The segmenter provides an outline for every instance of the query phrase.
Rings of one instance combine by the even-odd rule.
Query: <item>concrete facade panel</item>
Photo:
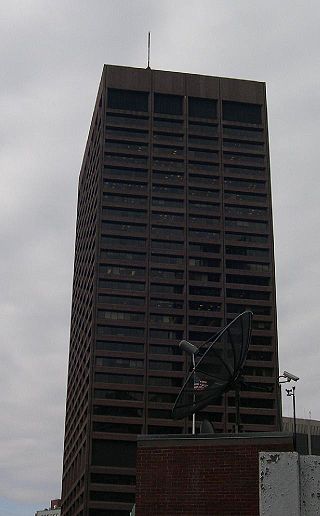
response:
[[[284,514],[292,516],[300,516],[299,483],[299,478],[298,455],[296,452],[260,452],[259,457],[260,498],[260,516],[279,516]]]
[[[301,499],[301,516],[315,516],[320,514],[320,457],[311,455],[309,456],[300,456],[300,477]]]

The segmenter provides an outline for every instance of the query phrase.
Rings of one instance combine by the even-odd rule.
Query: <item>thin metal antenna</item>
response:
[[[149,30],[148,35],[148,61],[147,68],[150,68],[150,51],[151,37],[151,33]]]

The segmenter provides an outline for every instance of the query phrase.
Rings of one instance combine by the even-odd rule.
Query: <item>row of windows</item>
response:
[[[102,222],[102,231],[105,232],[112,231],[125,232],[146,233],[147,226],[143,224],[119,222]],[[178,229],[173,228],[170,226],[151,226],[151,235],[157,237],[178,238],[183,239],[185,231],[184,228]],[[193,229],[189,228],[188,233],[190,238],[199,238],[209,240],[218,240],[220,232],[216,231],[211,231],[204,229]],[[268,241],[260,236],[255,237],[251,235],[245,235],[243,236],[239,234],[239,238],[236,238],[237,233],[230,233],[230,238],[245,241],[263,242]],[[110,242],[116,242],[117,239],[110,237]],[[119,243],[121,243],[120,239]]]
[[[138,278],[144,277],[145,273],[145,269],[144,268],[130,267],[124,266],[110,265],[100,264],[100,273],[107,275],[125,276],[129,276],[133,277]]]
[[[144,377],[137,375],[128,375],[108,373],[95,372],[95,383],[111,383],[124,384],[143,385],[144,381]],[[183,378],[170,378],[164,377],[150,376],[147,383],[151,386],[176,387],[182,387]]]
[[[262,142],[244,141],[247,140],[261,140],[263,136],[263,132],[256,130],[249,130],[246,128],[233,128],[229,127],[224,129],[224,136],[226,137],[241,138],[241,140],[229,140],[224,138],[223,142],[224,146],[241,150],[242,149],[249,149],[261,151],[264,151],[264,143]],[[107,128],[106,134],[107,142],[121,141],[123,137],[142,141],[146,140],[149,132],[137,129],[124,129],[120,127],[115,127],[111,130]],[[153,134],[153,141],[160,143],[154,146],[156,149],[161,143],[165,144],[170,142],[173,145],[179,145],[179,149],[183,148],[184,138],[183,134],[174,134],[155,132]],[[217,144],[217,139],[213,136],[210,138],[202,136],[195,136],[189,135],[188,139],[188,143],[203,146],[207,148]],[[143,149],[144,146],[134,149],[139,151]],[[216,129],[215,134],[217,134],[217,127]]]
[[[252,257],[256,257],[268,259],[269,257],[269,249],[226,245],[226,255],[236,255]],[[132,237],[113,237],[110,236],[101,238],[101,243],[109,246],[114,244],[126,247],[133,247],[142,248],[146,246],[146,240],[144,239]],[[184,242],[175,242],[163,240],[154,240],[150,242],[152,250],[182,251],[184,248]],[[218,254],[220,251],[220,246],[215,244],[199,243],[190,242],[189,245],[189,252],[193,253],[197,252],[202,253]],[[131,255],[138,260],[144,256],[139,253],[128,253],[126,250],[122,256],[121,251],[115,251],[112,255],[112,251],[108,251],[108,255],[104,254],[104,250],[102,250],[101,255],[111,258],[116,256],[123,257]],[[198,263],[196,258],[194,264]],[[191,260],[190,265],[193,264]],[[174,261],[170,262],[171,263],[175,263]]]
[[[230,269],[245,270],[255,272],[269,272],[270,268],[268,263],[252,262],[248,262],[236,260],[226,260],[226,267]]]
[[[143,277],[145,273],[145,269],[135,268],[127,266],[107,265],[100,264],[100,273],[108,275],[122,276],[127,277],[129,276],[134,278]],[[184,271],[180,270],[156,269],[151,269],[150,276],[154,278],[177,280],[184,278]],[[189,279],[195,281],[203,281],[216,282],[220,280],[220,275],[215,273],[203,272],[189,271]]]
[[[96,366],[113,367],[119,367],[137,369],[142,369],[145,361],[136,359],[128,358],[100,357],[96,357]],[[175,362],[161,361],[149,360],[149,368],[154,370],[158,369],[164,371],[182,371],[183,367],[183,362]]]
[[[113,320],[122,320],[138,322],[145,320],[145,314],[141,314],[133,312],[126,312],[106,311],[98,310],[98,317]],[[170,325],[183,324],[184,317],[179,315],[161,314],[150,314],[149,319],[151,323],[170,324]],[[195,317],[189,316],[188,320],[190,325],[205,326],[214,324],[216,326],[222,325],[221,319],[214,319],[210,316],[209,318],[205,317]],[[271,322],[261,321],[253,321],[253,328],[260,330],[270,330],[272,325]],[[209,304],[209,310],[202,307],[193,309],[196,311],[212,311],[215,305]],[[238,312],[238,306],[236,311]],[[219,305],[216,305],[217,308]]]
[[[140,306],[145,304],[145,298],[139,297],[99,294],[98,297],[98,302],[100,303],[124,305],[131,305],[135,306],[140,305]],[[150,307],[159,309],[163,308],[178,309],[182,309],[184,305],[184,301],[175,300],[159,299],[151,298],[150,303]],[[221,304],[214,303],[210,302],[199,302],[193,301],[188,303],[191,310],[206,311],[221,311]]]
[[[144,349],[144,344],[140,344],[128,342],[117,342],[98,340],[96,343],[96,349],[98,350],[107,351],[111,351],[139,353],[143,353]]]
[[[208,203],[208,199],[219,201],[219,192],[217,191],[198,188],[193,188],[189,190],[190,197],[197,197],[197,196],[207,199],[204,201],[198,200],[195,202],[190,199],[189,204],[190,208],[196,208],[205,210],[209,208],[212,210],[217,209],[217,205],[214,203]],[[104,200],[110,204],[126,204],[132,206],[136,206],[140,208],[147,206],[147,198],[139,196],[131,196],[129,191],[125,193],[129,195],[126,196],[111,194],[104,192],[103,195]],[[266,195],[262,194],[242,192],[225,191],[224,195],[226,202],[245,202],[262,204],[266,202]],[[151,202],[152,206],[159,206],[169,208],[184,208],[184,199],[172,199],[153,196]],[[120,188],[119,184],[116,186]]]
[[[103,199],[109,204],[122,205],[122,204],[141,209],[147,206],[147,197],[126,195],[126,196],[114,194],[109,194],[105,192],[103,194]],[[153,197],[151,202],[152,206],[168,208],[184,208],[184,200],[157,197]],[[195,210],[218,212],[220,207],[215,203],[211,203],[207,201],[201,201],[200,199],[195,201],[189,199],[189,207],[190,211]],[[199,196],[203,190],[199,190]]]
[[[101,250],[100,254],[101,258],[106,259],[120,260],[135,261],[145,261],[146,257],[146,253],[133,252],[121,251],[105,250]]]
[[[143,368],[144,362],[145,361],[137,359],[106,357],[96,357],[96,365],[98,366],[130,368],[139,369]]]
[[[127,342],[113,342],[109,340],[98,340],[96,343],[96,349],[102,351],[130,352],[131,353],[144,353],[144,344],[139,344]],[[171,345],[167,345],[161,344],[160,345],[154,344],[149,344],[149,350],[150,354],[175,355],[181,355],[181,351],[179,347],[175,344]]]
[[[123,90],[108,88],[108,107],[112,109],[132,111],[137,111],[148,112],[149,94],[146,92],[127,90]],[[178,95],[154,93],[153,102],[154,100],[153,108],[154,112],[161,114],[182,115],[183,109],[184,97]],[[217,114],[217,100],[192,97],[188,97],[188,108],[189,116],[203,117],[208,118],[216,118]]]
[[[123,189],[127,189],[129,193],[131,189],[147,191],[147,184],[140,181],[143,180],[148,181],[147,171],[130,169],[125,170],[116,168],[108,168],[105,170],[108,178],[103,181],[105,187],[114,190]],[[234,179],[229,178],[224,180],[225,189],[241,187],[250,190],[264,190],[266,185],[265,181],[259,181],[239,179]],[[197,174],[189,173],[189,183],[195,182],[197,187],[203,184],[207,186],[214,185],[219,185],[219,178],[211,175]],[[183,194],[184,186],[177,186],[157,184],[152,184],[152,192],[157,193]],[[171,173],[159,171],[153,172],[153,181],[157,178],[167,181],[176,182],[183,182],[184,176],[181,172],[177,173]],[[250,207],[249,215],[264,215],[266,210],[254,211]],[[189,187],[189,195],[194,195],[197,191]],[[114,176],[118,178],[116,182],[111,180],[110,176]],[[129,182],[126,179],[139,180],[140,182],[135,181]]]
[[[130,127],[148,129],[148,116],[143,115],[123,114],[124,113],[107,112],[107,122],[110,127],[121,127],[126,126],[126,128]],[[156,133],[165,130],[169,130],[172,136],[179,138],[184,136],[182,134],[184,126],[182,119],[165,119],[155,116],[153,120],[153,128]],[[198,136],[213,137],[218,135],[218,128],[217,124],[212,123],[205,121],[195,121],[189,120],[188,125],[189,132],[197,135]]]
[[[149,93],[142,91],[125,90],[110,88],[108,90],[108,108],[119,110],[148,112],[149,108]],[[262,120],[261,105],[241,102],[229,101],[222,101],[222,119],[229,121],[237,121],[242,123],[261,124]],[[158,93],[154,93],[153,100],[153,109],[155,113],[182,116],[184,107],[184,97],[179,95]],[[206,118],[217,118],[217,100],[197,97],[187,97],[189,117]]]
[[[140,328],[119,326],[106,326],[98,325],[97,334],[101,336],[108,336],[110,335],[119,336],[144,338],[145,334],[144,328]],[[150,329],[150,338],[170,340],[181,340],[183,337],[183,332],[164,329]],[[248,299],[269,300],[270,293],[247,291],[237,291],[236,295],[234,295],[234,291],[229,290],[229,293],[227,290],[227,297],[233,297],[242,298],[241,293],[243,293],[243,297]],[[205,332],[194,332],[190,331],[190,338],[194,340],[204,341],[211,335]],[[217,327],[221,326],[221,319],[211,320],[211,321],[215,322]]]
[[[148,123],[148,118],[143,116],[128,115],[124,115],[120,113],[108,113],[107,119],[110,126],[112,126],[112,131],[119,130],[120,134],[123,130],[123,136],[132,136],[136,131],[136,136],[141,138],[141,134],[147,134],[147,132],[136,128],[139,127],[147,129]],[[175,119],[163,119],[154,117],[154,130],[159,130],[163,129],[175,131],[175,133],[162,132],[154,133],[152,138],[162,141],[163,139],[177,141],[183,141],[183,134],[181,133],[183,126],[183,121]],[[250,127],[234,126],[230,126],[224,125],[223,129],[223,133],[225,137],[239,138],[249,140],[263,140],[264,136],[263,129]],[[218,135],[218,126],[214,124],[209,124],[205,122],[197,122],[189,120],[188,128],[190,133],[197,134],[197,137],[189,136],[189,142],[191,137],[196,144],[198,139],[202,142],[204,138],[213,138]],[[126,126],[126,130],[118,126]],[[129,131],[130,127],[135,127]]]
[[[146,226],[141,224],[125,223],[117,222],[102,223],[102,230],[106,232],[110,231],[142,233],[146,231]],[[151,236],[160,238],[179,239],[183,240],[185,232],[183,228],[179,229],[175,229],[170,226],[151,226]],[[228,231],[224,234],[226,239],[240,242],[267,243],[269,239],[268,235],[232,232]],[[220,236],[220,232],[200,228],[196,229],[189,228],[188,233],[190,239],[218,240]],[[248,223],[244,226],[236,221],[234,225],[232,220],[225,224],[230,227],[234,226],[256,231],[259,230],[263,231],[264,225],[257,223]],[[130,245],[130,238],[122,237],[102,237],[102,242],[114,244],[123,244],[127,241]],[[137,239],[133,239],[132,244],[141,245],[146,246],[146,240]],[[152,240],[152,247],[159,247],[156,240]],[[107,269],[105,266],[105,273],[110,274]],[[134,275],[139,276],[139,271]],[[184,246],[180,244],[180,249]],[[167,244],[165,247],[168,248]]]
[[[94,399],[104,399],[130,401],[143,401],[144,395],[143,391],[135,391],[103,389],[94,389]],[[274,408],[274,400],[266,398],[246,398],[241,396],[241,407],[258,408]],[[176,399],[176,393],[148,393],[148,401],[151,403],[174,403]],[[260,357],[265,356],[270,360],[271,353],[261,352],[248,352],[253,354],[258,353]],[[228,404],[230,407],[235,406],[235,399],[231,397],[228,397]],[[91,481],[98,482],[100,481],[97,479]],[[264,360],[267,358],[260,358],[260,360]],[[119,484],[124,483],[120,481]]]
[[[109,164],[123,164],[124,166],[131,165],[146,168],[148,163],[148,156],[133,156],[124,152],[126,152],[134,150],[133,146],[122,146],[122,154],[120,154],[121,148],[117,145],[112,148],[108,147],[108,149],[105,153],[106,162]],[[211,171],[213,165],[209,161],[218,161],[218,152],[209,152],[198,150],[189,150],[188,156],[189,160],[189,169],[201,169]],[[265,166],[265,160],[264,156],[253,154],[248,154],[223,151],[223,160],[227,162],[231,161],[235,164],[252,165]],[[161,154],[158,152],[153,158],[153,166],[156,168],[166,168],[171,167],[176,170],[183,170],[184,166],[184,162],[180,159],[170,160],[170,156],[171,152],[161,153],[167,157],[160,158]],[[208,163],[197,161],[197,159],[201,159],[207,161]],[[175,153],[173,157],[177,158],[177,153]],[[142,147],[139,152],[142,152]]]
[[[145,131],[126,130],[118,128],[112,131],[107,130],[107,137],[106,142],[108,151],[122,152],[125,151],[146,153],[148,150],[148,144],[143,142],[149,134]],[[180,157],[184,156],[183,135],[171,135],[165,134],[153,134],[153,140],[159,142],[153,144],[153,150],[155,155],[171,155],[175,157]],[[207,158],[217,158],[217,152],[209,151],[210,146],[216,148],[218,141],[216,138],[194,137],[189,135],[188,142],[188,152],[189,158],[193,155],[194,157]],[[223,144],[225,148],[231,148],[237,151],[248,150],[254,150],[264,152],[264,143],[232,140],[223,139]],[[205,149],[193,148],[192,145],[200,145],[205,147]],[[131,138],[131,141],[124,141],[123,137]],[[172,146],[167,147],[169,140]],[[135,143],[136,138],[140,141]]]
[[[227,306],[227,312],[230,313],[240,313],[246,310],[250,310],[254,313],[255,317],[256,315],[269,316],[271,315],[271,308],[270,306],[248,305],[236,304],[228,303]]]
[[[131,312],[120,312],[112,311],[98,310],[98,317],[113,320],[122,320],[129,321],[140,322],[145,320],[145,314],[143,313]]]

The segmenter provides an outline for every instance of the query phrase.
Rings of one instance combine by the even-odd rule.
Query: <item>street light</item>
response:
[[[180,349],[184,351],[189,355],[192,357],[192,364],[193,370],[194,384],[195,382],[195,356],[198,352],[199,350],[196,346],[189,342],[185,340],[182,340],[179,344]],[[195,413],[193,413],[192,418],[192,434],[195,435],[195,421],[196,423],[195,417]],[[193,402],[195,399],[195,392],[193,395]]]
[[[296,451],[297,430],[296,427],[296,409],[295,390],[295,386],[291,386],[293,387],[290,389],[286,389],[287,395],[287,396],[292,397],[293,407],[293,439],[294,451]],[[281,376],[279,376],[279,383],[287,383],[293,381],[297,382],[299,379],[299,377],[293,374],[286,371],[285,370]],[[280,379],[283,378],[283,380]]]

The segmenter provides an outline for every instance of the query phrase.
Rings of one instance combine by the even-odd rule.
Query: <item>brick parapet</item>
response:
[[[157,438],[140,437],[138,442],[137,467],[136,516],[150,516],[154,514],[158,516],[259,516],[259,451],[292,451],[292,436],[284,434],[264,434],[259,436],[239,434],[239,436],[199,437],[193,438],[189,436],[172,438],[161,437]]]

